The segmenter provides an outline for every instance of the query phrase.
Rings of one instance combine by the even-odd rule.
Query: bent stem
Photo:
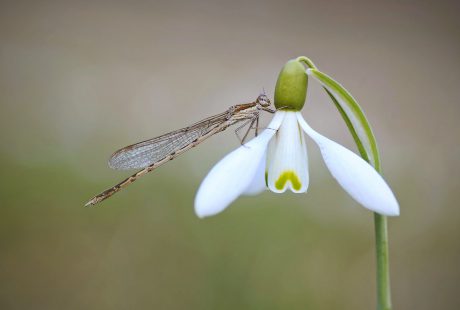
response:
[[[377,310],[392,310],[391,297],[391,292],[389,268],[389,245],[388,232],[387,217],[378,213],[374,213],[374,227],[375,235],[376,257],[376,271],[377,293]],[[341,113],[354,138],[362,158],[367,161],[372,165],[373,165],[377,172],[382,173],[380,162],[380,155],[377,149],[375,160],[371,161],[361,145],[361,141],[357,139],[353,129],[348,120],[345,114]],[[342,112],[337,103],[336,105],[341,112]]]
[[[319,71],[310,59],[302,55],[296,59],[303,63],[308,67],[307,74],[318,80],[322,85],[339,111],[353,137],[362,158],[368,162],[381,174],[380,155],[376,143],[375,137],[368,121],[364,114],[363,110],[352,96],[344,87],[327,75]],[[389,257],[387,217],[374,212],[375,237],[376,247],[377,306],[377,310],[392,310],[389,268]]]
[[[388,232],[387,217],[378,213],[374,213],[374,227],[375,235],[376,257],[376,271],[377,293],[377,310],[392,310],[391,297],[390,277],[389,270],[389,245]],[[377,172],[382,174],[382,170],[380,164],[380,157],[377,150],[376,162],[372,162],[369,160],[367,155],[360,146],[361,141],[355,138],[355,143],[357,144],[361,157],[372,165],[373,165]],[[353,132],[349,126],[351,132],[354,137]]]

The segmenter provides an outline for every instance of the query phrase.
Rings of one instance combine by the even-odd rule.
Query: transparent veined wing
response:
[[[185,147],[217,126],[227,120],[228,116],[228,111],[220,114],[210,117],[192,125],[163,135],[125,147],[115,152],[110,158],[108,163],[110,168],[122,170],[137,169],[145,168],[154,163],[179,150]]]

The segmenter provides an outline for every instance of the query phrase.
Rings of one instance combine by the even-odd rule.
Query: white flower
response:
[[[380,214],[391,216],[399,215],[399,205],[390,188],[376,170],[359,156],[344,147],[314,131],[306,122],[300,112],[278,110],[267,128],[258,136],[230,153],[214,166],[203,181],[197,193],[195,200],[195,210],[199,218],[214,215],[222,211],[242,194],[251,195],[258,194],[267,188],[272,192],[281,193],[289,189],[296,193],[303,193],[307,191],[309,181],[307,149],[303,133],[304,132],[313,139],[320,149],[323,159],[332,175],[346,192],[359,203],[365,207]]]

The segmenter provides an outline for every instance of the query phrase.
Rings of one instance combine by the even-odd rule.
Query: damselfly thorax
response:
[[[154,170],[160,166],[201,143],[210,137],[225,130],[229,127],[235,124],[241,124],[235,131],[237,134],[240,129],[249,125],[249,128],[241,139],[242,145],[246,139],[251,128],[255,128],[255,134],[257,135],[260,111],[276,112],[270,108],[271,102],[265,94],[257,96],[259,97],[253,102],[235,105],[230,107],[227,111],[207,118],[201,121],[187,127],[167,133],[158,137],[127,146],[115,152],[110,158],[108,163],[110,168],[122,170],[137,169],[142,169],[119,183],[94,197],[84,205],[89,206],[94,205],[110,197],[142,176]]]

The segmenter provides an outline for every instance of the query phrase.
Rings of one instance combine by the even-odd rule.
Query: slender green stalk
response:
[[[389,270],[389,247],[387,217],[378,213],[374,213],[374,226],[376,250],[376,269],[377,291],[377,310],[392,310],[391,297],[390,279]],[[373,160],[370,160],[368,155],[362,145],[362,141],[358,138],[354,128],[345,113],[332,94],[326,89],[327,92],[330,96],[344,119],[356,143],[362,158],[370,163],[382,175],[382,171],[380,159],[380,155],[377,148]]]
[[[344,87],[330,77],[319,71],[310,59],[304,56],[297,57],[297,61],[304,63],[309,69],[307,73],[318,80],[323,86],[342,116],[349,130],[353,137],[362,158],[368,162],[375,168],[378,173],[382,174],[380,162],[380,157],[375,138],[369,123],[362,109],[356,101]],[[389,258],[387,217],[374,212],[375,237],[376,247],[377,306],[377,310],[392,310],[389,268]]]
[[[377,213],[374,213],[375,236],[376,242],[377,273],[377,310],[392,310],[390,285],[389,264],[388,234],[387,221],[386,216],[381,215]]]
[[[389,265],[389,245],[388,232],[387,217],[378,213],[374,213],[374,227],[375,235],[376,257],[376,271],[377,293],[377,310],[392,310]],[[352,134],[360,152],[361,157],[372,165],[381,175],[382,173],[380,159],[380,155],[378,149],[374,161],[370,160],[362,147],[360,147],[362,142],[357,138],[353,128],[349,126],[349,122],[338,104],[336,105],[346,122]]]

